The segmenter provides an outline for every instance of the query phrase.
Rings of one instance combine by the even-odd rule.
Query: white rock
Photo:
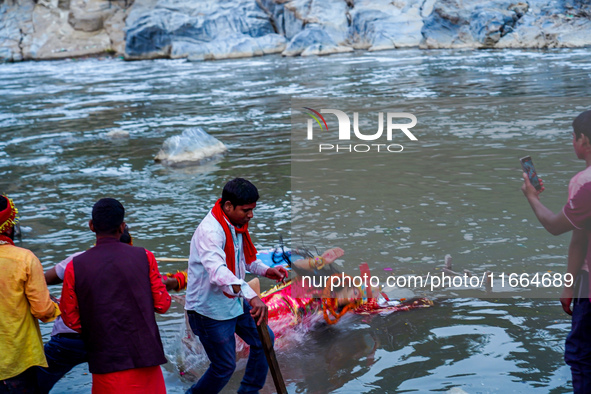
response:
[[[127,131],[122,129],[114,129],[105,134],[106,139],[107,138],[114,139],[122,139],[129,138],[131,134]]]
[[[201,128],[197,127],[183,131],[181,135],[171,137],[166,140],[154,160],[166,165],[175,166],[196,163],[221,154],[225,152],[227,148],[224,144],[212,136],[208,134]]]

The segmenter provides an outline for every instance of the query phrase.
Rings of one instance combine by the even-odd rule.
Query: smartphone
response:
[[[520,160],[523,170],[528,176],[529,179],[531,183],[536,189],[536,190],[540,190],[542,186],[541,185],[538,178],[533,162],[530,156],[525,156],[527,157],[520,158]]]

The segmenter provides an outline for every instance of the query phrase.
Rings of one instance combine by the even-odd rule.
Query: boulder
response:
[[[101,30],[103,27],[105,16],[103,13],[99,12],[90,13],[86,12],[81,12],[71,11],[68,16],[68,22],[74,30],[89,32],[93,32]]]
[[[230,37],[225,40],[218,40],[214,42],[205,43],[192,41],[176,41],[172,44],[171,57],[176,58],[186,58],[191,61],[210,60],[259,56],[274,53],[278,53],[282,52],[287,42],[283,36],[275,34],[269,34],[262,37],[255,38],[242,35],[235,37]]]
[[[58,0],[57,7],[64,10],[69,10],[71,5],[71,0]]]
[[[70,12],[58,8],[56,3],[56,7],[50,8],[38,4],[33,11],[33,19],[34,31],[30,34],[24,36],[22,43],[23,58],[34,60],[67,58],[103,54],[111,49],[111,41],[108,34],[101,28],[99,31],[89,32],[74,29],[68,21]]]
[[[118,140],[119,139],[127,139],[131,136],[130,135],[129,131],[121,129],[114,129],[104,134],[104,137],[108,139]]]
[[[285,49],[282,53],[283,56],[295,56],[299,55],[303,56],[324,55],[347,52],[352,52],[353,48],[349,46],[337,44],[327,32],[319,26],[315,25],[308,25],[305,29],[296,35],[287,45]]]
[[[563,2],[532,1],[528,10],[515,26],[513,31],[503,37],[495,47],[499,48],[544,48],[567,47],[582,47],[591,45],[591,5],[587,2],[580,0],[567,0]]]
[[[295,35],[287,45],[286,49],[282,53],[283,56],[298,56],[308,48],[314,46],[323,46],[327,48],[336,48],[337,44],[327,32],[319,26],[315,25],[310,25],[299,33]]]
[[[519,19],[515,12],[509,10],[485,8],[483,9],[477,9],[471,14],[469,26],[472,37],[475,41],[483,47],[493,47],[500,39],[504,35],[512,31],[516,21]]]
[[[303,57],[310,56],[316,56],[333,54],[337,53],[352,52],[354,49],[348,46],[330,45],[325,45],[317,43],[307,47],[307,48],[299,54]]]
[[[19,61],[23,60],[22,47],[23,34],[29,33],[33,31],[32,13],[35,6],[32,0],[19,0],[12,2],[10,1],[0,2],[0,61]]]
[[[36,2],[29,0],[17,0],[0,4],[0,36],[6,37],[0,43],[0,60],[30,60],[57,59],[67,57],[76,57],[112,53],[114,49],[121,52],[123,48],[121,44],[123,32],[121,22],[125,16],[125,11],[114,2],[112,7],[106,8],[105,0],[40,0]]]
[[[122,55],[125,51],[125,20],[127,13],[125,9],[117,9],[112,15],[112,16],[106,19],[103,24],[103,28],[109,37],[110,41],[110,48],[111,52]]]
[[[156,162],[171,166],[180,166],[203,163],[203,161],[220,155],[227,151],[227,147],[223,143],[207,133],[199,127],[184,130],[180,135],[173,136],[165,140],[160,150],[154,159]]]
[[[350,12],[352,20],[349,39],[354,47],[360,49],[379,50],[418,46],[423,38],[421,33],[423,22],[421,3],[413,0],[401,0],[397,1],[383,0],[362,0],[355,3],[355,7]]]
[[[479,48],[494,47],[503,36],[513,31],[515,24],[524,14],[524,10],[527,10],[527,4],[523,4],[504,0],[475,0],[468,3],[461,0],[439,0],[434,5],[432,13],[425,20],[422,32],[424,38],[421,47],[426,48]]]
[[[258,38],[257,43],[260,47],[264,55],[268,54],[279,53],[283,52],[285,49],[287,44],[287,40],[284,36],[277,34],[268,34]]]
[[[524,48],[580,47],[591,45],[591,4],[584,0],[565,0],[561,1],[539,0],[519,1],[491,0],[476,0],[469,2],[458,0],[439,0],[434,4],[433,11],[425,20],[422,31],[424,38],[420,46],[424,48]]]
[[[175,58],[208,59],[218,59],[261,55],[267,53],[277,52],[283,49],[285,39],[278,37],[266,11],[261,8],[255,0],[242,0],[224,3],[214,0],[191,2],[169,0],[155,3],[154,9],[144,9],[141,15],[130,15],[127,21],[126,56],[130,58],[144,58],[168,56]]]
[[[169,55],[172,42],[172,35],[169,29],[170,25],[179,19],[183,18],[188,20],[189,18],[177,13],[164,9],[158,9],[146,13],[134,20],[131,26],[127,20],[125,56],[131,59],[165,57]],[[183,21],[180,21],[181,26]]]
[[[286,37],[285,25],[284,4],[287,0],[255,0],[259,6],[267,15],[272,26],[276,33]],[[289,36],[293,38],[293,35]]]
[[[349,33],[349,19],[348,12],[350,7],[346,1],[342,0],[292,0],[284,4],[285,12],[287,14],[286,21],[290,25],[286,27],[286,39],[291,40],[305,28],[311,25],[316,26],[320,26],[333,41],[338,44],[344,44],[348,37]]]

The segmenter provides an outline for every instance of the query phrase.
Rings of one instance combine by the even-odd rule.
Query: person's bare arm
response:
[[[45,272],[44,274],[47,285],[52,285],[59,284],[63,282],[63,280],[59,278],[56,272],[56,268],[52,266],[52,268]]]
[[[83,253],[83,251],[70,255],[44,273],[45,278],[47,285],[52,285],[59,284],[63,283],[63,279],[65,274],[65,270],[68,265],[73,261],[73,258]]]
[[[320,269],[326,265],[331,264],[337,259],[344,255],[343,249],[339,248],[331,248],[324,252],[321,256],[317,256],[312,258],[302,259],[295,261],[291,264],[301,269],[312,271],[315,269]]]
[[[556,214],[542,204],[539,198],[539,194],[544,190],[543,186],[540,191],[536,190],[529,180],[527,174],[523,173],[524,182],[521,189],[528,201],[536,217],[546,230],[553,235],[559,235],[575,229],[572,223],[567,219],[562,210]]]
[[[178,281],[174,278],[166,277],[168,278],[162,280],[165,285],[167,291],[169,291],[173,290],[178,291],[179,289]]]

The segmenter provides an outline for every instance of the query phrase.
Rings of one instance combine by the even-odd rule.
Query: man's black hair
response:
[[[92,211],[92,219],[94,228],[97,234],[115,234],[119,226],[120,226],[124,219],[125,210],[121,203],[117,200],[112,198],[102,198],[94,204]]]
[[[222,208],[226,201],[230,201],[233,206],[244,205],[255,203],[259,198],[258,189],[250,182],[242,178],[236,178],[226,183],[222,192],[221,202]]]
[[[582,136],[580,135],[585,135],[591,142],[591,109],[578,115],[573,122],[573,129],[577,140]]]

